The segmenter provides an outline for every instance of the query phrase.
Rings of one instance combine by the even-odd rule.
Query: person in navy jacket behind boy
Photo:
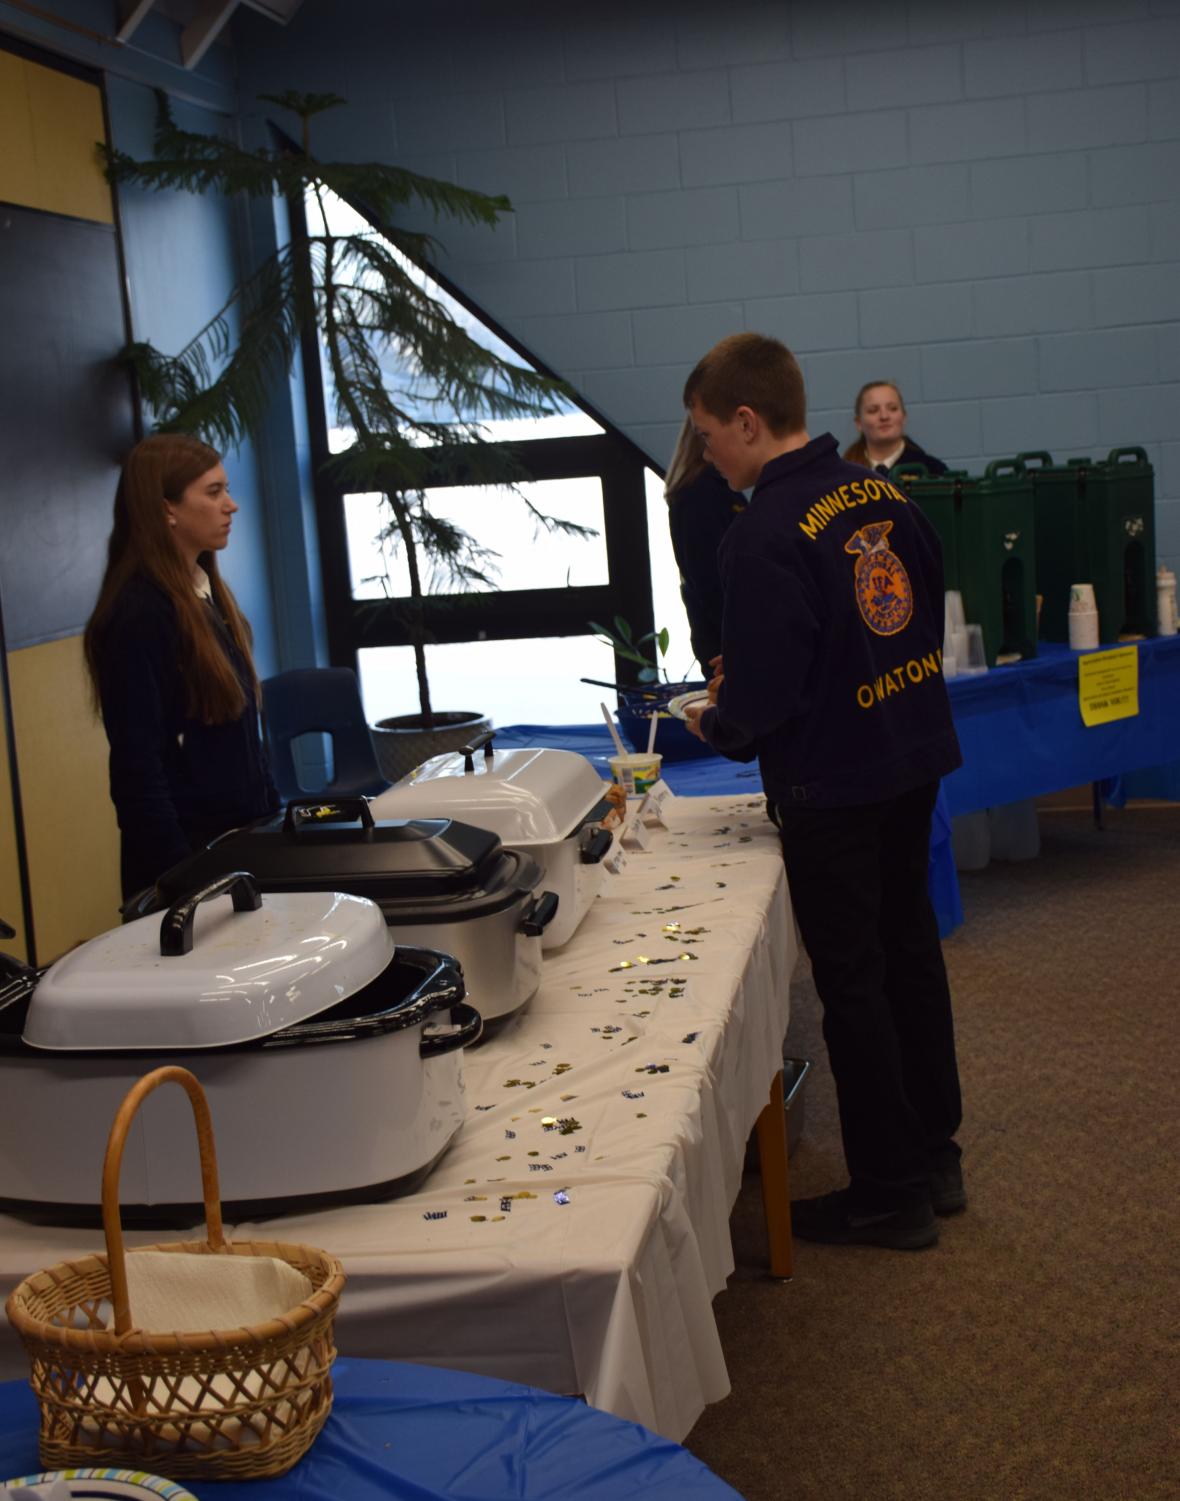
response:
[[[736,491],[754,487],[751,505],[728,530],[719,550],[724,598],[722,634],[723,669],[715,705],[696,709],[689,726],[717,750],[735,759],[757,759],[781,837],[792,901],[824,1010],[824,1033],[836,1085],[849,1187],[791,1205],[795,1233],[811,1240],[916,1249],[938,1241],[936,1214],[966,1207],[957,1143],[961,1106],[949,989],[927,883],[930,825],[939,779],[961,763],[941,666],[943,582],[939,540],[916,506],[888,479],[841,459],[833,436],[808,437],[802,372],[785,345],[757,334],[739,334],[722,341],[694,368],[683,393],[708,458]]]

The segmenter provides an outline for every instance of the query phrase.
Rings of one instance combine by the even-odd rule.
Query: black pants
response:
[[[927,881],[931,817],[937,792],[935,783],[877,804],[820,810],[792,803],[776,806],[792,903],[823,1007],[823,1029],[837,1092],[844,1147],[854,1203],[868,1211],[899,1207],[924,1198],[928,1171],[958,1157],[953,1137],[962,1117],[949,988]]]

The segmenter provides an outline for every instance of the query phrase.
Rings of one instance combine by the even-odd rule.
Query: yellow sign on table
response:
[[[1134,644],[1114,649],[1082,655],[1078,661],[1079,705],[1084,724],[1089,727],[1128,717],[1138,716],[1139,710],[1138,685],[1138,649]]]

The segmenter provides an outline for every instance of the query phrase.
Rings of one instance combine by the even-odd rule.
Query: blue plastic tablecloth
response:
[[[681,762],[665,762],[661,769],[665,782],[680,795],[761,795],[762,786],[757,763],[737,763],[715,754]],[[609,756],[615,751],[605,724],[548,726],[523,724],[497,729],[495,742],[500,748],[535,747],[566,749],[581,753],[599,767],[605,780],[610,780]],[[951,844],[950,821],[941,789],[932,824],[929,888],[941,935],[945,937],[964,921]]]
[[[951,816],[1151,768],[1161,768],[1180,757],[1180,636],[1139,641],[1139,714],[1094,728],[1084,726],[1078,705],[1078,654],[1061,645],[1042,643],[1036,659],[995,669],[978,677],[953,679],[947,684],[965,765],[943,780]]]
[[[186,1483],[202,1501],[502,1501],[741,1501],[741,1497],[678,1444],[572,1399],[481,1376],[411,1364],[341,1358],[334,1367],[335,1403],[326,1426],[307,1455],[287,1474],[271,1480]],[[25,1382],[0,1382],[0,1480],[38,1472],[36,1399]]]

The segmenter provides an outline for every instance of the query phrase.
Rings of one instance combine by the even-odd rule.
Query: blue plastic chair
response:
[[[275,783],[283,802],[311,794],[327,793],[336,796],[375,796],[393,784],[383,776],[372,744],[355,674],[349,668],[319,668],[288,671],[262,681],[265,734]],[[324,786],[306,787],[300,782],[293,743],[302,736],[321,732],[331,737],[333,776]]]

